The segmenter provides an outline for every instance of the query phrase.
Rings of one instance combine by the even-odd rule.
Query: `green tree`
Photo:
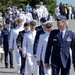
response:
[[[52,14],[54,14],[54,12],[56,5],[56,0],[4,0],[0,0],[0,11],[4,13],[5,9],[6,11],[7,6],[10,6],[14,5],[18,6],[18,9],[20,7],[24,9],[27,4],[29,4],[33,7],[35,7],[36,4],[40,4],[38,3],[41,1],[45,4],[48,9],[48,11]]]
[[[45,5],[47,6],[48,10],[51,14],[55,14],[54,13],[56,6],[56,0],[44,0]]]

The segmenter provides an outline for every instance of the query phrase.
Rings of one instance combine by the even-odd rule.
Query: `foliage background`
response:
[[[3,14],[4,13],[7,7],[7,6],[11,6],[16,5],[19,9],[19,7],[24,9],[27,4],[29,4],[33,7],[35,7],[36,4],[39,4],[40,1],[43,1],[46,6],[47,7],[49,12],[53,15],[54,15],[54,11],[56,6],[56,0],[0,0],[0,10]]]

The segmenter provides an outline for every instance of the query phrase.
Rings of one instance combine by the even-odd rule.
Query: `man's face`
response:
[[[46,28],[49,33],[52,29],[52,27],[48,27],[50,28]]]
[[[59,29],[63,29],[64,28],[66,24],[65,25],[65,21],[57,21],[57,25]]]
[[[28,25],[24,27],[27,32],[30,28],[30,26]]]
[[[30,27],[31,30],[35,30],[36,26],[37,25],[32,26],[31,24]]]
[[[7,28],[11,28],[11,24],[7,24]]]
[[[9,14],[9,17],[12,18],[14,16],[11,14]]]
[[[18,25],[20,28],[22,26],[22,22],[18,22],[17,26]]]

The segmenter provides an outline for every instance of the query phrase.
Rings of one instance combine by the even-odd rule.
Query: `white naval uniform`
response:
[[[46,7],[43,5],[41,5],[40,8],[41,9],[43,10],[42,15],[43,18],[44,16],[47,20],[48,15],[48,11]]]
[[[38,8],[34,11],[37,13],[39,20],[43,17],[43,9],[39,8]]]
[[[72,11],[72,7],[70,5],[69,10],[69,19],[71,19]]]
[[[36,14],[37,12],[38,20],[38,24],[40,27],[40,20],[43,16],[43,9],[39,8],[38,8],[36,9],[35,10]]]
[[[56,17],[60,15],[60,11],[59,6],[55,8],[55,13]]]
[[[51,68],[47,69],[45,68],[44,63],[45,53],[48,40],[49,35],[50,33],[46,31],[45,34],[40,35],[40,37],[37,50],[37,61],[40,61],[41,53],[42,51],[42,58],[44,69],[44,71],[45,75],[51,75]],[[50,59],[50,63],[51,65],[51,61]]]
[[[26,15],[29,19],[29,20],[33,20],[32,14],[29,12],[27,12]]]
[[[9,49],[11,49],[15,50],[16,55],[16,59],[18,67],[17,66],[19,72],[21,64],[21,59],[18,48],[17,49],[16,40],[18,35],[20,31],[22,31],[24,29],[21,25],[21,27],[17,27],[11,31],[9,43]]]
[[[36,62],[36,59],[33,55],[33,46],[36,34],[36,30],[32,31],[31,31],[25,34],[24,36],[22,50],[23,48],[22,53],[23,54],[25,54],[26,52],[27,56],[27,65],[28,71],[28,75],[32,75],[33,72],[33,75],[39,75],[39,68]]]
[[[28,21],[29,20],[30,20],[25,14],[21,13],[19,15],[19,19],[20,17],[23,21],[22,20],[22,25],[24,25],[24,23]]]

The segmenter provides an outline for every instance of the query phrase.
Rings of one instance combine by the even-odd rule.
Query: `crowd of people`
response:
[[[4,14],[3,15],[0,11],[0,21],[2,21],[4,26],[6,25],[6,22],[10,22],[11,24],[11,28],[15,28],[16,26],[16,21],[18,17],[19,19],[19,17],[23,19],[23,24],[27,21],[34,19],[38,21],[40,21],[40,18],[44,17],[49,20],[49,19],[53,19],[53,17],[49,14],[48,10],[44,4],[43,3],[43,2],[38,3],[40,4],[35,5],[35,8],[32,8],[28,3],[25,8],[26,9],[19,8],[16,6],[8,6]],[[41,25],[39,24],[38,24],[36,25]]]
[[[63,4],[62,2],[56,7],[55,12],[55,14],[56,16],[61,15],[63,15],[67,17],[67,20],[75,19],[75,7],[70,4]]]
[[[67,13],[63,13],[62,10],[62,4],[59,5],[60,13],[57,13],[56,16],[57,25],[58,29],[54,30],[52,29],[53,23],[53,18],[49,13],[47,9],[44,5],[43,2],[41,2],[37,5],[36,5],[34,9],[28,4],[24,10],[23,12],[22,8],[17,9],[17,7],[16,6],[10,7],[7,8],[4,16],[2,18],[2,13],[0,13],[0,46],[1,58],[1,62],[5,64],[5,68],[6,68],[10,67],[8,66],[9,64],[11,69],[14,68],[13,53],[14,50],[16,57],[17,68],[17,72],[21,74],[21,75],[25,75],[24,74],[26,70],[26,66],[27,67],[28,75],[59,75],[60,72],[59,72],[61,68],[61,75],[70,75],[70,73],[71,59],[72,59],[71,54],[73,57],[73,64],[75,69],[75,34],[71,31],[67,29],[66,24],[66,20],[70,18],[71,18],[72,13],[71,15],[70,13],[70,17],[66,15],[68,14]],[[70,48],[71,48],[73,52],[72,52],[73,54],[70,53]],[[9,56],[10,61],[8,63],[8,54]],[[56,9],[58,9],[58,6],[55,10],[55,14],[57,12]],[[62,31],[62,35],[61,33]]]

